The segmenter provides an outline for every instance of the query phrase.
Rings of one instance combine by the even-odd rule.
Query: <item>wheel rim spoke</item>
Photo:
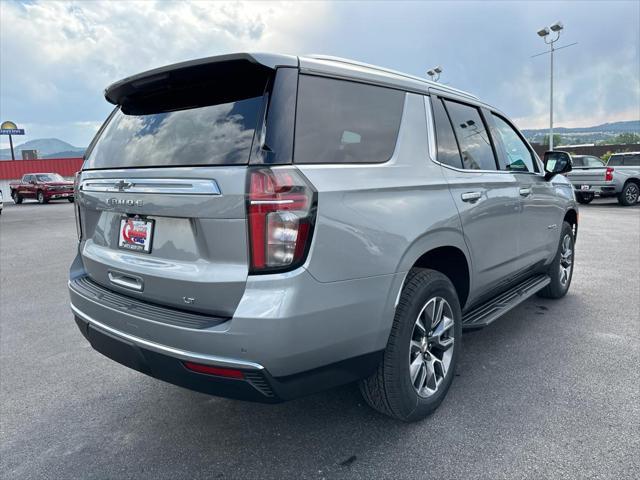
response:
[[[421,355],[418,355],[415,359],[410,365],[410,377],[413,384],[415,385],[416,378],[418,374],[418,373],[422,367],[424,362]]]

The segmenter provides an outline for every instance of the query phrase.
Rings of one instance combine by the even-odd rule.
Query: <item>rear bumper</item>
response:
[[[289,400],[358,380],[372,374],[375,370],[382,357],[383,351],[374,352],[345,360],[291,376],[275,378],[260,365],[225,358],[207,359],[207,363],[242,370],[243,377],[239,379],[199,373],[189,370],[185,365],[185,358],[191,358],[201,363],[203,359],[199,356],[186,352],[159,353],[173,351],[170,347],[149,344],[141,339],[136,339],[97,327],[95,323],[76,315],[75,320],[81,332],[96,351],[121,364],[145,374],[178,386],[212,395],[235,399],[265,403],[277,403]]]
[[[204,328],[195,328],[161,322],[142,317],[140,309],[124,306],[115,308],[79,292],[72,279],[69,284],[72,311],[81,330],[95,349],[119,362],[157,378],[191,389],[215,395],[256,401],[275,402],[298,397],[366,377],[375,371],[387,341],[393,315],[395,296],[392,292],[400,288],[403,277],[393,275],[330,283],[317,282],[304,268],[288,274],[250,277],[245,293],[233,317],[221,323]],[[183,361],[241,370],[246,375],[242,381],[197,373],[185,369]],[[101,348],[95,338],[108,338],[106,343],[120,345],[116,350]]]

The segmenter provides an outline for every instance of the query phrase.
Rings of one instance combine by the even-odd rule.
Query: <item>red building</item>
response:
[[[21,178],[26,173],[57,173],[64,177],[73,177],[76,172],[80,170],[83,162],[83,158],[51,158],[47,159],[4,161],[0,161],[0,180],[16,180]]]

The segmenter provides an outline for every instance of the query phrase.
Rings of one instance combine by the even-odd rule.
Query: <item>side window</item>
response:
[[[437,156],[437,160],[441,163],[454,167],[459,168],[463,167],[459,149],[457,143],[448,115],[442,103],[442,99],[431,97],[431,101],[436,132]]]
[[[29,183],[31,180],[31,175],[25,175],[23,178],[23,183]]]
[[[640,166],[640,154],[635,154],[633,155],[626,155],[624,161],[624,165],[627,166]]]
[[[394,151],[398,135],[404,104],[405,92],[387,88],[352,82],[305,75],[300,75],[299,83],[295,135],[294,163],[381,163],[389,160]]]
[[[507,156],[507,161],[506,168],[511,171],[518,172],[536,172],[535,162],[531,152],[525,143],[511,125],[507,123],[504,119],[492,113],[495,125],[504,146]]]
[[[611,167],[618,166],[623,166],[623,155],[615,155],[611,156],[607,164],[607,165]]]
[[[586,165],[586,161],[585,157],[579,156],[572,156],[572,161],[573,167],[582,167]]]
[[[604,166],[604,162],[598,158],[589,156],[590,157],[584,157],[585,165],[585,166],[590,167],[600,167]]]
[[[493,150],[488,133],[483,120],[478,109],[474,107],[451,101],[445,100],[445,105],[451,119],[462,156],[463,165],[465,169],[491,170],[497,170],[496,162]]]

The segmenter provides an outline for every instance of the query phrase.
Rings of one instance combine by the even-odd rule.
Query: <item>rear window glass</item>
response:
[[[584,166],[591,167],[601,167],[605,164],[604,163],[603,161],[596,157],[585,157],[584,160]]]
[[[462,161],[454,133],[447,113],[445,110],[441,99],[433,97],[432,101],[435,124],[436,128],[437,158],[439,162],[458,168],[463,168]]]
[[[395,148],[402,115],[405,94],[401,91],[353,82],[310,76],[301,75],[299,81],[299,92],[297,108],[294,157],[295,163],[380,163],[389,160]]]
[[[259,96],[225,103],[175,111],[137,115],[128,115],[119,110],[115,112],[91,151],[84,165],[84,169],[163,166],[208,165],[228,165],[248,163],[254,133],[263,103],[263,97]]]
[[[446,100],[445,104],[453,125],[454,130],[460,147],[463,163],[465,169],[492,170],[497,170],[495,157],[488,133],[478,108]]]

